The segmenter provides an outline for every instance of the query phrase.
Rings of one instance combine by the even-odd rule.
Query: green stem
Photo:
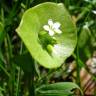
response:
[[[30,9],[30,0],[26,0],[26,11],[29,7]]]
[[[23,0],[18,0],[13,7],[9,15],[10,16],[8,17],[13,19],[14,16],[16,16],[18,11],[20,7],[20,5],[22,1]]]
[[[77,50],[76,54],[77,56],[76,60],[77,68],[76,66],[77,72],[77,80],[76,80],[78,85],[80,86],[80,67],[78,59],[79,61],[78,57],[79,58],[78,46],[77,44],[77,48],[76,52]]]
[[[31,74],[32,78],[30,79],[32,79],[30,88],[29,92],[29,96],[35,96],[35,88],[34,84],[35,86],[34,82],[35,70],[35,64],[34,66],[35,62],[34,61],[34,64],[32,64],[32,73]]]
[[[70,0],[64,0],[64,4],[66,5],[67,9],[70,4]]]
[[[25,76],[26,78],[25,79],[26,79],[26,84],[27,84],[26,89],[25,89],[26,91],[25,91],[25,95],[24,96],[35,96],[35,84],[34,85],[35,67],[34,64],[35,64],[34,60],[32,59],[32,65],[31,68],[32,69],[31,72],[25,71]],[[26,89],[27,89],[27,90]]]
[[[20,82],[21,70],[19,66],[18,71],[18,75],[16,87],[16,96],[19,96],[19,94]]]
[[[10,77],[10,75],[7,71],[3,66],[3,63],[1,59],[0,62],[0,67],[4,72],[6,75],[6,76]]]
[[[79,86],[81,86],[80,81],[80,69],[79,56],[79,52],[78,39],[78,32],[77,35],[77,41],[76,54],[76,63],[77,67],[76,65],[77,73],[77,77],[76,81]]]
[[[21,69],[18,65],[18,70],[17,68],[18,72],[18,76],[16,86],[16,96],[19,96],[19,94],[20,82],[21,73]],[[20,53],[20,56],[23,52],[23,43],[21,40],[20,49],[19,55]]]
[[[82,12],[78,15],[77,20],[78,21],[83,18],[86,13],[90,12],[90,10],[91,10],[93,6],[90,4],[84,8]]]
[[[13,54],[12,53],[12,47],[11,40],[8,34],[6,32],[6,49],[7,47],[6,51],[7,55],[7,60],[9,67],[10,70],[11,68],[10,72],[9,85],[10,90],[9,88],[10,94],[10,96],[14,96],[14,90],[15,86],[14,88],[15,84],[15,67],[16,67],[13,62],[12,59]]]

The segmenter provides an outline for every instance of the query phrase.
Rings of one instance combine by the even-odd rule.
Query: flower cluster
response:
[[[49,34],[51,36],[52,36],[57,33],[57,34],[61,34],[63,32],[59,29],[61,25],[59,22],[57,22],[53,23],[52,19],[49,19],[48,21],[48,25],[44,25],[43,27],[45,31],[46,30]]]

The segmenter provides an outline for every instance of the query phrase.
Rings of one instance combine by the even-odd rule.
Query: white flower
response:
[[[48,25],[45,25],[43,26],[44,30],[48,31],[49,35],[52,36],[56,33],[61,34],[63,32],[59,29],[61,24],[58,22],[53,23],[52,19],[49,19],[48,21]]]

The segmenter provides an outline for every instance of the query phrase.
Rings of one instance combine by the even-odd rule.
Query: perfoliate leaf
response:
[[[25,44],[33,58],[37,61],[43,66],[47,68],[54,68],[58,67],[63,63],[65,59],[71,55],[74,50],[74,49],[76,45],[77,40],[76,39],[76,30],[75,25],[74,25],[70,16],[62,3],[59,4],[50,2],[45,2],[47,3],[43,3],[36,6],[27,10],[24,14],[22,18],[21,22],[19,26],[16,30],[18,34],[21,38]],[[52,22],[59,22],[61,24],[60,29],[63,32],[60,34],[56,34],[52,37],[53,36],[49,36],[48,32],[46,32],[43,28],[44,25],[48,24],[48,20],[51,19],[54,21]],[[53,47],[51,51],[48,49],[46,48],[50,48],[46,45],[49,44]],[[56,44],[53,43],[53,40],[54,42],[56,38]],[[39,35],[42,34],[43,34],[43,36]]]

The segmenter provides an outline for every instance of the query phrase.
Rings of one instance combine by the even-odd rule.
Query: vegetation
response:
[[[95,96],[96,94],[96,66],[96,0],[0,0],[0,96],[84,96]]]

